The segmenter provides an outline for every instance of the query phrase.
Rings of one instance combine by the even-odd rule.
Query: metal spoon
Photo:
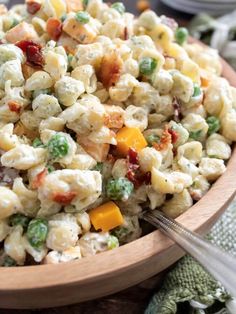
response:
[[[188,230],[183,226],[174,220],[166,216],[161,212],[157,210],[143,212],[143,219],[155,226],[160,228],[166,235],[177,243],[181,247],[192,256],[216,279],[230,292],[232,296],[236,297],[236,258],[220,249],[204,239],[195,233]]]

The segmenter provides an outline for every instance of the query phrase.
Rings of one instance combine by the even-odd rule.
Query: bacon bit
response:
[[[181,111],[181,107],[176,98],[174,98],[173,106],[174,110],[174,121],[179,122],[180,122],[181,118],[182,118]]]
[[[141,172],[139,163],[138,159],[138,155],[136,151],[130,147],[127,158],[128,170],[126,176],[129,181],[133,183],[135,188],[136,188],[140,187],[143,183],[148,184],[146,185],[150,184],[151,178],[151,173],[149,172],[145,173]]]
[[[124,40],[128,40],[129,39],[128,28],[126,27],[124,27],[124,32],[123,36]]]
[[[75,197],[77,193],[69,191],[70,192],[59,193],[55,193],[53,196],[52,200],[55,202],[59,203],[63,205],[69,205],[71,202]]]
[[[177,148],[175,147],[174,146],[172,150],[173,152],[173,153],[174,158],[177,154]]]
[[[15,101],[9,101],[8,104],[9,110],[13,112],[20,113],[21,109],[21,105]]]
[[[164,129],[159,143],[155,143],[154,141],[153,146],[156,150],[161,151],[167,148],[167,147],[172,141],[172,137],[168,130],[168,128],[169,127],[165,126],[165,129]]]
[[[130,164],[134,164],[138,165],[139,163],[138,158],[138,154],[133,148],[129,148],[128,155],[128,161]]]
[[[126,175],[127,179],[134,184],[134,187],[137,188],[141,186],[144,182],[146,185],[150,184],[151,180],[151,174],[150,172],[144,173],[139,172],[137,173],[129,169]]]
[[[123,62],[120,56],[114,51],[113,52],[109,54],[105,54],[102,60],[100,69],[98,75],[99,80],[101,81],[106,88],[108,88],[116,84],[120,77],[122,68]]]
[[[55,18],[49,18],[46,25],[46,30],[52,40],[57,41],[58,41],[62,33],[62,24],[60,20]]]
[[[137,10],[140,12],[144,12],[146,10],[150,9],[150,2],[147,0],[138,0],[136,6]]]
[[[32,14],[32,15],[38,12],[41,8],[41,4],[37,2],[33,1],[29,1],[28,3],[27,1],[27,9],[28,13]]]
[[[161,23],[167,26],[173,30],[174,31],[178,28],[178,24],[177,23],[174,19],[167,17],[164,15],[163,15],[159,18],[161,18]]]
[[[37,174],[37,175],[33,181],[32,184],[32,188],[35,189],[39,188],[43,183],[47,174],[48,174],[48,170],[45,168],[44,170]]]
[[[26,54],[27,61],[30,65],[40,67],[42,67],[43,62],[43,58],[41,50],[42,50],[42,47],[38,44],[32,41],[24,40],[17,42],[16,45],[18,47]]]
[[[172,143],[175,144],[177,141],[179,136],[177,132],[171,129],[168,129],[168,131],[171,136]]]

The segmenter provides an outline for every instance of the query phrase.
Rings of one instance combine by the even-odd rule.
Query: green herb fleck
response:
[[[98,162],[97,165],[91,170],[102,172],[103,170],[103,163],[102,162]]]
[[[150,147],[152,147],[154,143],[158,143],[160,141],[160,137],[158,135],[154,134],[150,134],[149,137],[148,135],[146,139],[148,143],[149,148]]]
[[[119,242],[118,238],[113,235],[110,235],[108,239],[107,246],[108,244],[108,249],[111,250],[116,248],[119,247]]]
[[[201,95],[201,93],[202,93],[200,88],[198,84],[195,83],[194,86],[194,91],[192,97],[197,97]]]
[[[66,20],[67,17],[67,14],[65,12],[61,17],[60,19],[62,23],[63,22]]]
[[[83,7],[86,8],[89,2],[89,0],[83,0]]]
[[[193,131],[189,133],[189,137],[192,139],[197,140],[199,140],[200,136],[201,138],[202,132],[203,131],[199,130],[197,131]]]
[[[11,258],[11,257],[7,255],[8,256],[5,256],[2,266],[5,267],[13,267],[17,265],[15,260]]]
[[[40,139],[39,138],[35,138],[32,144],[33,147],[36,148],[43,148],[44,146],[44,145]]]
[[[12,28],[19,24],[19,21],[15,18],[13,18],[12,23],[10,28]]]
[[[27,228],[30,221],[30,218],[22,214],[18,213],[13,215],[9,218],[9,224],[12,226],[21,225],[26,231],[26,227]]]
[[[55,171],[55,168],[51,165],[47,165],[46,167],[48,171],[48,173],[53,173],[51,172]]]

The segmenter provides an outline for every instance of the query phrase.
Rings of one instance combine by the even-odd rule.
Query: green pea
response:
[[[192,97],[196,97],[200,96],[202,92],[201,89],[198,84],[194,84],[194,91]]]
[[[83,11],[78,11],[80,12],[77,12],[75,16],[77,20],[78,21],[82,24],[85,24],[89,22],[90,18],[90,16],[87,12]]]
[[[69,144],[67,139],[64,135],[60,134],[55,134],[49,141],[47,145],[49,154],[52,159],[62,158],[63,157],[67,155],[69,151]]]
[[[97,165],[91,170],[102,172],[103,170],[103,163],[102,162],[98,162]]]
[[[12,226],[20,225],[25,229],[26,229],[29,223],[30,219],[30,218],[22,214],[18,213],[13,215],[9,218],[9,224]]]
[[[119,247],[119,242],[118,238],[113,235],[110,235],[108,239],[107,246],[108,244],[108,249],[111,250],[116,248]]]
[[[208,134],[209,136],[213,134],[214,133],[218,132],[221,126],[220,121],[217,117],[213,116],[211,116],[207,118],[206,121],[209,127],[208,130]]]
[[[2,266],[5,267],[13,267],[17,265],[15,260],[11,258],[11,257],[7,255],[8,256],[5,256]]]
[[[189,34],[187,29],[184,27],[180,27],[176,29],[175,34],[175,39],[178,44],[181,45],[187,41],[188,35]]]
[[[203,131],[199,130],[197,131],[193,131],[189,133],[189,137],[192,139],[197,140],[199,140],[200,136],[201,138],[202,132]]]
[[[44,147],[44,145],[40,139],[39,138],[35,138],[32,144],[33,147],[35,148]]]
[[[112,8],[118,11],[121,15],[124,14],[124,13],[126,9],[123,3],[121,2],[116,2],[112,4],[111,8]]]
[[[158,143],[160,139],[160,137],[158,135],[154,134],[150,134],[146,139],[149,147],[152,147],[153,145],[153,143]]]
[[[139,70],[141,74],[146,75],[151,75],[153,73],[157,66],[157,60],[154,59],[150,57],[144,57],[140,60],[139,65]]]
[[[134,186],[132,182],[125,178],[119,178],[117,179],[111,179],[107,182],[106,189],[106,193],[108,197],[109,198],[113,200],[118,200],[127,201],[134,189]]]
[[[36,218],[32,220],[31,220],[28,226],[26,234],[29,242],[33,248],[38,249],[45,243],[48,232],[48,223],[46,219],[40,218]]]

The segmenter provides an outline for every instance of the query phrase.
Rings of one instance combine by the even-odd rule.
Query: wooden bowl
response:
[[[134,285],[162,271],[178,260],[184,253],[180,248],[159,231],[155,231],[135,241],[112,251],[105,252],[96,256],[80,259],[82,260],[62,264],[19,267],[8,268],[0,267],[0,308],[40,308],[66,305],[96,298],[111,294]],[[236,147],[228,164],[227,170],[221,178],[215,183],[207,194],[198,202],[186,212],[177,219],[180,222],[189,229],[203,234],[207,232],[233,199],[236,189],[235,177],[236,167]],[[224,69],[223,76],[228,79],[232,86],[236,86],[236,74],[230,66],[222,60]]]

